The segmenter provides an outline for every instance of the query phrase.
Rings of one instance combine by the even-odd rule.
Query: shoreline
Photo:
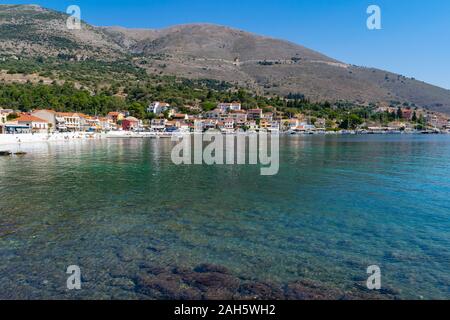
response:
[[[4,134],[0,134],[0,146],[16,145],[36,143],[51,142],[76,141],[92,140],[111,139],[169,139],[175,135],[184,135],[186,134],[193,135],[197,132],[142,132],[120,131],[112,131],[108,133],[79,132],[57,133],[50,133]],[[307,132],[301,133],[281,132],[277,133],[281,136],[303,137],[310,136],[367,136],[374,135],[378,136],[397,135],[446,135],[450,133],[444,132],[439,133],[433,132],[359,132],[349,131],[337,132],[332,131],[328,132]],[[222,132],[223,135],[233,135],[244,134],[246,135],[257,134],[257,132],[238,132],[228,133]]]
[[[97,140],[106,138],[106,134],[102,133],[75,132],[74,132],[70,133],[50,133],[20,134],[0,134],[0,146],[11,145],[17,145],[34,143],[51,142],[73,141],[88,140]]]

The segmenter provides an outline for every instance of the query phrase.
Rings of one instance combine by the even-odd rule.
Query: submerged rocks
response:
[[[223,267],[203,264],[193,270],[186,268],[178,267],[171,269],[163,269],[159,267],[151,267],[147,265],[141,270],[147,271],[147,274],[138,276],[136,280],[136,289],[141,293],[157,299],[195,300],[202,299],[212,300],[223,299],[234,299],[238,291],[240,284],[240,279],[229,274],[227,269]]]
[[[342,299],[344,293],[336,289],[333,289],[322,286],[318,286],[317,284],[307,281],[298,281],[286,285],[285,292],[286,299],[291,300],[317,300]]]
[[[133,281],[136,285],[134,290],[143,295],[152,299],[187,300],[313,300],[360,299],[393,299],[393,291],[375,293],[356,288],[346,292],[338,289],[328,287],[313,281],[304,280],[281,284],[251,280],[244,280],[234,276],[226,267],[209,264],[202,264],[192,269],[184,267],[159,267],[141,263],[141,271]]]
[[[180,277],[176,275],[164,273],[156,276],[148,276],[138,277],[136,280],[136,288],[138,292],[149,296],[153,298],[160,299],[183,300],[196,300],[201,299],[202,296],[200,290],[185,285]]]
[[[239,293],[242,299],[247,300],[280,300],[285,299],[284,293],[281,287],[274,284],[267,283],[261,282],[249,282],[241,285],[239,289]]]
[[[230,274],[230,272],[227,268],[222,266],[205,263],[198,266],[193,270],[196,272],[203,273],[210,272],[214,272],[226,274]]]

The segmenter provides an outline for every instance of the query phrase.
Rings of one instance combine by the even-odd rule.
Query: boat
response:
[[[28,154],[25,152],[20,151],[13,154],[17,156],[22,156]]]
[[[12,153],[9,151],[0,151],[0,156],[10,156]]]

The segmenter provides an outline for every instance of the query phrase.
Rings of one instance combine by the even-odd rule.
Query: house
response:
[[[110,131],[114,129],[116,129],[116,125],[111,120],[106,117],[99,117],[98,119],[100,126],[103,131]]]
[[[81,131],[82,123],[82,119],[78,113],[64,112],[59,112],[61,113],[56,113],[56,129],[59,131],[70,131],[72,132]]]
[[[258,126],[255,120],[249,120],[245,123],[245,127],[249,128],[247,129],[249,130],[254,131],[258,129]]]
[[[217,123],[217,127],[222,130],[234,130],[235,128],[235,121],[233,119],[229,118],[230,119],[225,119],[224,121],[220,121]]]
[[[48,130],[48,123],[46,120],[27,114],[22,114],[20,117],[15,120],[19,126],[28,127],[32,133],[46,133]]]
[[[83,126],[85,131],[93,131],[98,132],[102,131],[102,128],[100,120],[96,117],[87,117],[84,122],[86,123]]]
[[[232,111],[226,116],[230,119],[232,119],[237,123],[235,124],[243,125],[247,120],[247,113],[243,110],[235,110],[237,111]]]
[[[126,131],[130,131],[137,130],[140,126],[140,120],[134,117],[130,117],[132,116],[128,117],[123,120],[122,121],[122,129]]]
[[[30,133],[33,131],[32,130],[29,126],[25,125],[20,125],[16,122],[18,121],[9,121],[2,125],[0,125],[3,134],[17,134]]]
[[[223,112],[225,112],[236,111],[241,110],[241,104],[236,102],[232,102],[234,103],[220,103],[217,105],[217,109],[219,109]]]
[[[298,119],[294,119],[296,118],[292,119],[284,120],[282,121],[283,129],[288,131],[291,130],[296,130],[299,125],[302,122]]]
[[[204,118],[208,119],[212,119],[217,120],[224,114],[225,114],[225,112],[218,108],[204,113]]]
[[[263,114],[263,110],[258,108],[256,109],[249,109],[247,112],[247,119],[250,120],[260,120],[262,118]]]
[[[113,123],[117,123],[125,118],[125,115],[121,112],[109,112],[107,116],[107,118],[111,120]]]
[[[154,102],[148,106],[147,111],[147,112],[152,113],[158,115],[170,109],[170,104],[162,102]]]
[[[42,110],[37,110],[33,111],[31,115],[36,117],[47,121],[48,123],[49,129],[50,131],[54,131],[57,129],[56,120],[56,112],[53,110],[44,109]]]
[[[277,121],[276,121],[264,119],[260,121],[260,129],[270,131],[279,131],[280,129],[280,123]]]
[[[156,118],[151,120],[151,129],[155,131],[164,131],[166,127],[167,120],[163,118]]]

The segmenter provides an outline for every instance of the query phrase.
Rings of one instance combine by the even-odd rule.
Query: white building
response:
[[[147,112],[152,113],[158,115],[168,110],[169,110],[170,106],[168,103],[158,102],[154,102],[148,106],[147,111]]]
[[[29,128],[31,132],[38,133],[46,133],[48,130],[48,123],[47,121],[28,114],[24,114],[15,120],[19,126],[25,126]]]
[[[49,125],[49,129],[52,131],[55,131],[56,129],[56,112],[52,110],[34,110],[36,111],[32,112],[32,115],[36,117],[47,121]]]
[[[204,113],[204,117],[207,119],[211,119],[216,120],[220,119],[221,117],[225,112],[218,108],[213,110],[212,110]]]
[[[76,113],[57,113],[56,116],[56,127],[58,131],[81,131],[82,123],[80,115]]]
[[[234,103],[220,103],[217,105],[217,109],[219,109],[223,112],[237,111],[241,110],[241,104],[236,102],[232,102]]]
[[[163,118],[156,118],[151,120],[151,129],[155,131],[164,131],[166,127],[167,120]]]

